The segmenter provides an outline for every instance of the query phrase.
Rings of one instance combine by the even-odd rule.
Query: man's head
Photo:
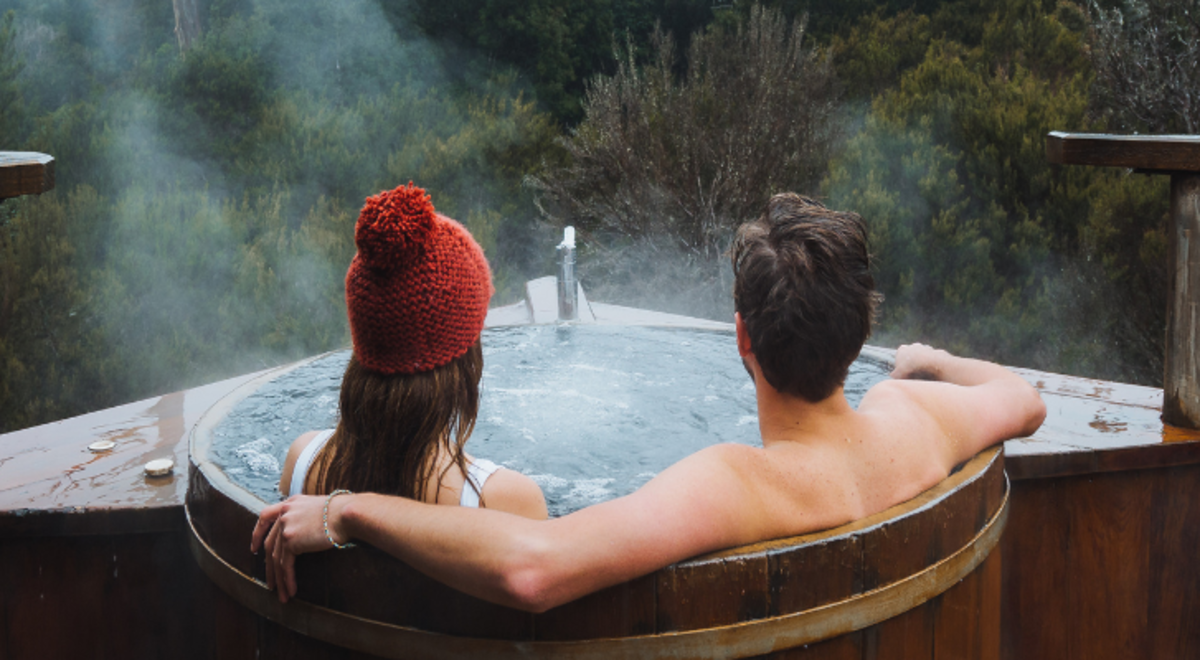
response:
[[[791,192],[772,196],[762,217],[739,227],[731,252],[734,275],[734,303],[750,342],[750,348],[768,383],[777,390],[813,402],[825,399],[844,383],[849,367],[870,334],[874,313],[881,296],[875,292],[864,224],[857,214],[830,210],[819,203]]]

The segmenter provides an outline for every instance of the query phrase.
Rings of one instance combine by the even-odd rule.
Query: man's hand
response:
[[[942,380],[941,364],[950,354],[943,350],[935,349],[925,344],[915,343],[900,346],[897,350],[895,360],[895,366],[890,375],[895,379],[909,379]]]
[[[276,590],[281,602],[285,602],[297,592],[294,569],[295,557],[302,554],[327,550],[332,547],[325,535],[323,515],[326,500],[324,496],[301,496],[294,496],[283,502],[265,508],[261,513],[252,535],[251,552],[257,553],[260,548],[266,548],[266,570],[268,587]],[[345,500],[347,496],[334,498],[330,505],[330,530],[334,531],[335,505],[340,511],[340,500]]]

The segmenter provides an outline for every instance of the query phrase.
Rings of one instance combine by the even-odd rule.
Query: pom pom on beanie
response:
[[[357,222],[355,232],[355,241],[359,256],[369,268],[390,268],[418,257],[435,223],[435,211],[429,196],[423,190],[410,184],[368,197]]]
[[[480,338],[493,290],[489,266],[479,245],[462,225],[436,212],[425,190],[410,184],[368,198],[356,225],[355,238],[358,251],[346,275],[346,300],[354,350],[358,361],[367,368],[385,374],[423,372],[446,364],[463,354]]]

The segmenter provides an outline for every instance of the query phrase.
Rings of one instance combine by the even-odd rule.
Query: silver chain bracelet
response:
[[[342,495],[349,495],[354,494],[350,491],[345,489],[337,489],[328,494],[325,503],[323,511],[323,523],[324,533],[327,539],[334,548],[341,549],[346,549],[356,547],[356,544],[349,542],[342,544],[337,543],[333,538],[329,530],[328,523],[328,513],[330,503],[335,496]]]

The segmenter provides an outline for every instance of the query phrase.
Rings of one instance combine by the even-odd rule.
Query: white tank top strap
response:
[[[479,458],[467,461],[467,478],[471,483],[464,481],[460,498],[460,506],[476,508],[480,507],[480,499],[479,494],[482,492],[485,482],[501,467],[490,460]],[[471,484],[475,484],[475,488],[471,488]]]
[[[288,496],[303,494],[303,489],[310,469],[316,455],[334,433],[334,429],[329,429],[320,432],[305,446],[293,467]]]

